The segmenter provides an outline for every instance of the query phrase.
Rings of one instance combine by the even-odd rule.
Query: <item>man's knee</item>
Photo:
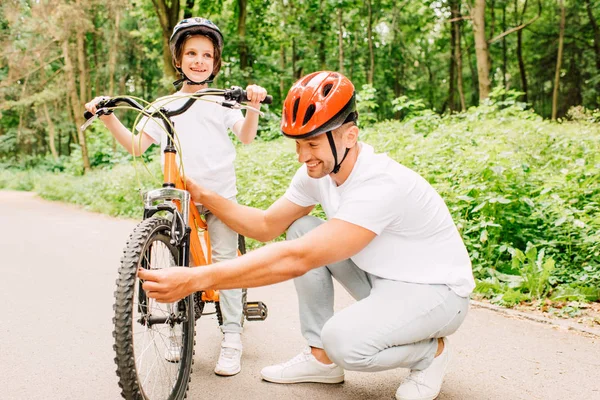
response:
[[[325,221],[313,216],[308,215],[298,219],[291,224],[287,231],[286,235],[286,239],[289,240],[297,238],[302,236],[318,226]]]
[[[361,354],[360,349],[362,346],[356,341],[356,332],[352,332],[339,326],[332,324],[331,320],[322,328],[321,337],[324,349],[331,360],[339,366],[347,370],[353,370],[358,371],[368,369],[372,357],[365,354]]]

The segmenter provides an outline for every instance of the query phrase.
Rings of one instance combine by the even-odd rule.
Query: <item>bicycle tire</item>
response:
[[[138,268],[160,268],[160,261],[165,261],[164,268],[182,264],[181,249],[171,243],[171,222],[156,216],[143,221],[135,228],[128,241],[121,261],[115,294],[114,315],[114,343],[116,370],[123,398],[130,400],[180,400],[186,397],[192,370],[194,350],[194,321],[193,296],[189,296],[176,303],[163,304],[147,297],[141,286],[142,282],[137,277]]]

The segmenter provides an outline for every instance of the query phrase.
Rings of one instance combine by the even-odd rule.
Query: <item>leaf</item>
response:
[[[460,195],[462,196],[457,196],[458,199],[461,200],[468,202],[471,202],[475,200],[474,198],[466,195]]]
[[[558,226],[557,227],[561,225],[566,222],[567,218],[566,217],[562,217],[554,221],[554,226]]]
[[[483,208],[484,208],[487,203],[487,201],[485,201],[481,203],[470,211],[473,213],[477,212]]]
[[[488,232],[487,230],[483,230],[480,235],[480,239],[479,237],[480,242],[485,243],[487,241],[488,237]]]

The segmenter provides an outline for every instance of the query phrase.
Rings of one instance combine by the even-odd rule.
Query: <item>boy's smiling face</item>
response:
[[[191,80],[195,82],[201,82],[209,78],[213,72],[214,66],[214,46],[212,41],[208,38],[204,36],[192,36],[185,41],[180,62],[180,67],[185,75]]]

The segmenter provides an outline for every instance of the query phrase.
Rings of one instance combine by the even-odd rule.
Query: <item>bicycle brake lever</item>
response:
[[[81,132],[85,131],[99,116],[98,114],[95,114],[85,122],[80,128]]]

